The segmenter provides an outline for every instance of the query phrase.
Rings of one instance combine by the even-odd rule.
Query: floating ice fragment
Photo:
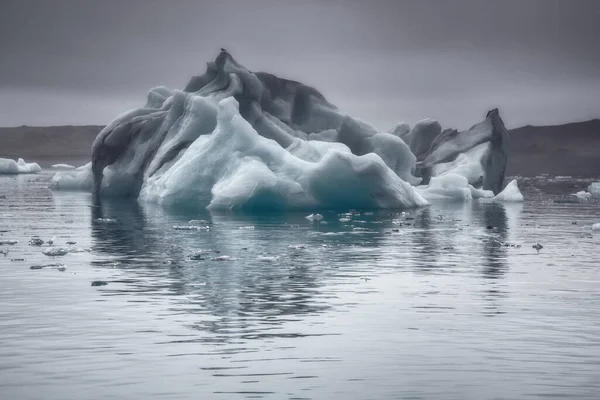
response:
[[[280,260],[278,256],[260,256],[256,259],[259,261],[269,262],[274,263]]]
[[[516,179],[510,182],[499,194],[490,199],[494,201],[511,202],[523,202],[524,200],[523,196],[519,190]]]
[[[592,231],[600,231],[600,223],[594,223],[592,226]]]
[[[295,250],[302,250],[307,248],[306,245],[298,244],[300,245],[289,245],[288,248]]]
[[[218,256],[212,259],[215,261],[229,261],[236,260],[231,256],[224,255],[222,256]]]
[[[242,226],[237,229],[244,230],[254,230],[255,228],[256,227],[252,225],[250,226]]]
[[[209,225],[212,223],[206,220],[191,220],[187,222],[189,223],[187,224],[192,225],[205,225],[203,226]]]
[[[45,255],[50,256],[61,256],[65,255],[69,253],[69,249],[68,248],[60,247],[51,247],[44,249],[42,253]]]
[[[36,163],[26,163],[22,158],[18,158],[17,162],[11,159],[0,158],[0,174],[23,174],[36,173],[42,170],[40,166]]]
[[[96,221],[102,223],[116,223],[117,221],[116,219],[108,218],[97,218]]]
[[[315,221],[319,221],[323,219],[323,215],[316,213],[314,213],[304,217],[308,220]]]
[[[51,167],[51,168],[56,169],[74,169],[77,167],[67,164],[53,164]]]
[[[92,185],[92,175],[91,162],[85,165],[69,171],[65,171],[57,172],[53,177],[50,184],[50,188],[54,190],[75,191],[91,191]]]
[[[42,239],[35,237],[36,238],[31,238],[29,241],[29,245],[34,246],[40,246],[44,244],[44,242]]]
[[[18,240],[0,240],[0,245],[14,245],[18,243]]]
[[[351,218],[343,217],[338,219],[340,220],[339,221],[344,223],[346,222],[350,222],[351,220]]]
[[[572,195],[577,197],[578,199],[586,201],[590,199],[592,196],[592,194],[585,191],[580,191]]]
[[[210,230],[210,227],[208,226],[194,225],[176,225],[172,227],[175,230],[180,230],[184,231],[188,230],[197,230],[195,231],[206,230],[206,231]]]

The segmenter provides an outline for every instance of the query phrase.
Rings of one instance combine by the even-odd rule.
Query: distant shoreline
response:
[[[555,176],[561,175],[585,178],[600,176],[600,119],[553,126],[526,126],[510,130],[509,158],[506,176],[538,176],[544,174]],[[0,158],[23,158],[28,162],[36,162],[45,169],[56,163],[65,163],[78,166],[89,162],[92,143],[104,126],[97,125],[34,127],[26,126],[0,128]]]

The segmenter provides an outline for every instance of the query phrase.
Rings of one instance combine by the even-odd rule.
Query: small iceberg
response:
[[[592,194],[588,192],[584,191],[580,191],[572,195],[577,197],[577,199],[585,201],[589,200],[592,196]]]
[[[305,217],[305,219],[312,221],[319,221],[323,219],[323,215],[317,213],[313,213]]]
[[[43,255],[52,256],[63,256],[69,253],[69,249],[62,247],[50,247],[42,251]]]
[[[524,198],[518,187],[516,179],[514,179],[497,195],[490,199],[494,201],[509,202],[523,202]]]
[[[50,184],[50,188],[54,190],[73,191],[91,191],[93,178],[92,177],[91,162],[85,165],[69,171],[65,171],[57,172],[53,177]],[[56,165],[62,165],[61,163]]]
[[[51,168],[56,169],[74,169],[77,167],[67,164],[55,164],[51,166]]]
[[[28,174],[40,172],[43,169],[36,163],[29,163],[25,162],[21,157],[16,162],[12,159],[0,158],[0,174]]]

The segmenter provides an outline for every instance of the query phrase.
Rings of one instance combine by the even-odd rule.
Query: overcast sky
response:
[[[190,76],[204,72],[206,62],[215,58],[222,46],[250,70],[269,72],[313,85],[337,106],[385,131],[401,120],[413,123],[428,116],[437,119],[446,127],[465,128],[482,119],[489,108],[498,107],[509,128],[529,124],[554,124],[600,117],[600,0],[464,0],[415,1],[385,0],[240,0],[186,1],[114,0],[0,0],[0,126],[86,124],[106,124],[123,111],[143,105],[148,88],[159,85],[183,89]]]

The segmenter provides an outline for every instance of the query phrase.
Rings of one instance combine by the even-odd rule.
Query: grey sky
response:
[[[250,69],[266,71],[313,85],[342,109],[385,130],[402,120],[412,123],[426,117],[438,118],[443,126],[464,128],[480,120],[489,108],[498,107],[509,128],[526,124],[552,124],[600,117],[600,0],[468,0],[411,1],[293,0],[182,1],[80,0],[1,0],[0,5],[0,126],[76,124],[104,124],[126,110],[143,105],[148,88],[159,85],[182,89],[190,76],[204,71],[206,62],[215,58],[221,46],[227,48],[238,61]]]

